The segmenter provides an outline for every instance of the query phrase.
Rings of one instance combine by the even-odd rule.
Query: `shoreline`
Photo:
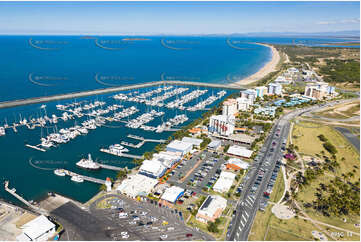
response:
[[[264,65],[264,66],[255,73],[247,77],[237,81],[230,83],[229,86],[235,85],[239,86],[240,85],[248,85],[253,83],[261,79],[266,76],[270,73],[276,71],[276,67],[280,61],[280,55],[279,53],[273,45],[260,43],[254,43],[256,44],[265,46],[271,49],[272,55],[272,56],[271,60]]]

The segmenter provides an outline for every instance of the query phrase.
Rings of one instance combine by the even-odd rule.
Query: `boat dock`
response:
[[[102,168],[112,170],[118,171],[122,170],[122,168],[115,166],[107,165],[100,163],[94,162]]]
[[[130,134],[126,137],[130,138],[143,141],[146,142],[164,143],[166,142],[166,140],[158,139],[160,140],[154,139],[147,139],[143,137],[138,136]]]
[[[24,203],[26,205],[33,210],[42,214],[46,215],[49,213],[43,209],[40,208],[32,204],[16,193],[16,189],[15,188],[11,189],[9,189],[9,181],[5,181],[4,185],[5,191],[9,192],[12,195],[20,201]]]
[[[102,180],[97,178],[81,175],[74,172],[68,171],[69,170],[64,170],[66,175],[71,176],[78,176],[84,179],[84,180],[100,184],[105,184],[105,180]]]
[[[130,158],[137,159],[141,159],[144,157],[142,156],[133,155],[124,153],[115,154],[111,152],[107,149],[100,149],[101,152],[107,153],[113,155],[117,155],[115,156]]]
[[[6,108],[25,105],[55,101],[59,100],[70,99],[89,96],[102,94],[128,90],[137,89],[155,86],[166,85],[171,85],[194,86],[210,88],[217,88],[239,90],[245,90],[245,87],[234,84],[228,84],[205,83],[199,82],[177,81],[170,81],[164,80],[162,81],[157,81],[140,84],[127,85],[116,87],[107,88],[88,91],[77,92],[65,94],[61,94],[49,96],[41,97],[34,98],[22,99],[11,101],[0,102],[0,108]]]
[[[25,146],[30,148],[44,152],[46,152],[46,150],[41,148],[40,147],[27,144],[25,144]]]

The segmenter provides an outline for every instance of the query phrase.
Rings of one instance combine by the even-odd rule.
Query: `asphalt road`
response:
[[[360,140],[357,136],[350,132],[350,130],[346,128],[342,127],[335,127],[335,129],[339,131],[351,144],[355,146],[355,147],[360,153]]]
[[[288,137],[290,129],[290,121],[297,116],[301,116],[310,112],[340,103],[346,102],[346,99],[338,102],[332,102],[322,105],[313,106],[303,109],[298,109],[281,117],[275,124],[271,130],[269,135],[264,143],[263,147],[250,168],[243,182],[243,186],[244,188],[237,203],[236,212],[231,222],[227,235],[227,240],[243,241],[247,240],[254,221],[254,219],[261,203],[265,201],[263,194],[271,177],[277,161],[283,155],[281,151],[282,141]],[[257,173],[262,167],[266,167],[265,173],[261,182],[256,191],[252,192],[251,190],[254,185],[258,175]],[[274,141],[278,142],[273,147],[275,151],[271,152],[272,142]],[[280,128],[279,137],[276,136],[276,130]]]

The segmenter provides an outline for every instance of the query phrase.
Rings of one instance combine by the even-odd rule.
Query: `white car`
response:
[[[126,235],[122,235],[122,239],[128,239],[130,237],[127,233]]]
[[[137,223],[135,221],[131,221],[130,220],[129,224],[133,225]]]
[[[162,239],[167,239],[168,236],[165,234],[164,234],[159,237]]]
[[[121,234],[122,236],[128,234],[128,232],[126,231],[125,231],[121,232]]]
[[[138,217],[136,217],[132,220],[135,221],[139,221],[141,219]]]
[[[128,214],[126,213],[121,212],[120,214],[119,212],[119,218],[124,218],[128,217]]]
[[[171,231],[175,230],[174,229],[174,227],[170,227],[166,230]]]

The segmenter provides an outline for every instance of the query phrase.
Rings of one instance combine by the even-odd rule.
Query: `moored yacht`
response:
[[[93,170],[100,169],[100,166],[92,160],[91,156],[92,155],[88,154],[88,159],[84,159],[86,158],[80,160],[80,161],[76,163],[77,166],[85,169],[91,169]]]

